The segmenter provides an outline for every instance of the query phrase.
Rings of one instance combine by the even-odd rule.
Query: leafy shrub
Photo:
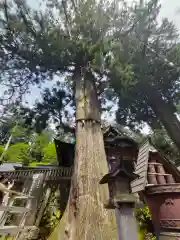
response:
[[[157,239],[153,236],[154,232],[152,221],[151,215],[149,211],[149,209],[147,205],[146,205],[142,208],[140,208],[136,210],[136,217],[139,224],[139,233],[138,231],[139,236],[139,240],[144,240],[146,235],[150,235],[152,236],[147,238],[153,240]]]
[[[4,151],[4,148],[1,144],[0,147],[0,157]]]
[[[60,219],[61,219],[61,213],[59,209],[59,203],[60,199],[59,192],[57,191],[55,192],[53,192],[51,196],[50,201],[49,201],[45,211],[40,223],[40,231],[38,240],[46,240],[51,233],[57,225],[58,224]]]

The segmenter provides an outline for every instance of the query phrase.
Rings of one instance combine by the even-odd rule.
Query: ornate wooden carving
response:
[[[167,219],[161,219],[160,222],[160,227],[164,229],[180,229],[180,219],[173,219],[175,220]]]
[[[173,205],[173,199],[165,199],[165,204],[168,205]]]

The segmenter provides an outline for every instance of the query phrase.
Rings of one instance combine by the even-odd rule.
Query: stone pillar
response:
[[[180,183],[175,184],[157,185],[148,187],[145,192],[145,200],[150,210],[152,216],[152,220],[154,227],[157,239],[160,240],[180,240]]]
[[[115,209],[117,226],[118,232],[118,240],[138,240],[137,230],[137,226],[136,221],[134,214],[134,205],[135,204],[126,202],[128,203],[123,202],[125,203],[118,204],[118,208]]]
[[[115,209],[117,226],[118,234],[118,240],[138,240],[137,227],[136,220],[134,214],[135,205],[136,199],[130,191],[130,181],[138,176],[134,174],[133,173],[129,174],[123,169],[119,168],[114,172],[107,174],[101,179],[100,184],[103,184],[108,183],[110,191],[109,199],[105,205],[105,208],[110,209]]]

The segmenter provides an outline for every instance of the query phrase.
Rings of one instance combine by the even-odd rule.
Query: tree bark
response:
[[[93,77],[90,73],[87,73],[84,81],[77,71],[74,77],[76,85],[75,90],[76,112],[76,145],[75,154],[74,173],[72,179],[69,199],[67,207],[63,217],[59,225],[51,235],[48,240],[113,240],[117,239],[116,221],[114,211],[108,210],[105,209],[103,203],[109,198],[108,186],[99,186],[99,182],[103,175],[108,172],[106,157],[104,147],[103,136],[101,131],[100,116],[100,105],[97,96],[97,94]]]
[[[163,99],[160,93],[155,89],[152,86],[148,85],[145,90],[146,91],[147,99],[147,100],[149,104],[152,108],[157,117],[161,122],[165,128],[167,132],[179,150],[180,152],[180,123],[178,119],[173,110],[173,107],[170,106],[170,104],[166,103]]]

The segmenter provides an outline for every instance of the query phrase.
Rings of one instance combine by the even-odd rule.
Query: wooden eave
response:
[[[147,140],[140,146],[138,155],[137,159],[137,163],[135,169],[135,174],[139,175],[139,178],[136,179],[131,182],[131,186],[132,192],[133,193],[139,192],[144,190],[146,185],[147,177],[148,162],[149,158],[149,146],[150,148],[149,140]]]

